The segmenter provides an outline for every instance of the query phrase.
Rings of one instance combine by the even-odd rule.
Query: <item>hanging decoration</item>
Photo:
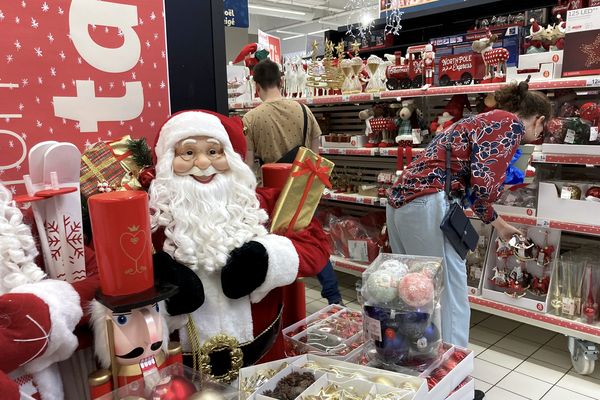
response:
[[[398,35],[402,29],[402,17],[405,12],[398,9],[393,9],[391,10],[386,10],[385,13],[386,20],[386,24],[384,28],[384,32],[387,36],[387,34]]]
[[[346,34],[351,37],[364,39],[371,31],[371,29],[374,25],[374,19],[371,14],[371,10],[377,7],[377,0],[347,0],[347,2],[343,9],[350,12],[348,16],[347,30]],[[353,22],[358,21],[360,22]]]

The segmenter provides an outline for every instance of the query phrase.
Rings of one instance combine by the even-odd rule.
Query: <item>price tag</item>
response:
[[[350,95],[346,94],[343,94],[342,97],[342,102],[349,102],[350,100]]]
[[[599,87],[600,85],[600,77],[596,76],[592,77],[589,77],[586,82],[586,86],[591,87]]]
[[[563,297],[562,300],[562,310],[563,314],[565,314],[569,316],[573,316],[575,313],[575,307],[576,305],[574,299],[569,297]]]
[[[381,156],[389,156],[389,149],[387,148],[380,148],[379,151]]]
[[[388,199],[386,198],[380,198],[380,205],[383,206],[387,206],[388,202]]]
[[[538,218],[536,222],[537,222],[536,225],[540,227],[549,228],[550,226],[550,221],[546,219],[540,218]]]
[[[593,142],[597,141],[598,140],[599,132],[599,128],[598,126],[594,126],[590,128],[590,141]]]
[[[364,240],[348,240],[348,248],[349,254],[351,259],[366,262],[368,261],[368,251],[367,242]]]
[[[367,338],[379,341],[382,341],[381,326],[380,321],[365,315],[364,317],[365,327],[367,334]]]
[[[482,268],[476,267],[474,269],[474,273],[475,279],[480,280],[482,276]]]
[[[373,99],[379,99],[380,97],[380,92],[377,92],[373,93]]]
[[[338,150],[338,154],[344,155],[347,154],[347,149],[343,148],[341,148]]]
[[[564,141],[566,143],[573,144],[575,143],[575,139],[576,133],[575,131],[571,129],[567,129],[567,132]]]
[[[356,195],[356,202],[362,204],[366,203],[365,202],[365,198],[361,195]]]
[[[306,104],[312,105],[313,103],[313,97],[307,97],[306,100]]]

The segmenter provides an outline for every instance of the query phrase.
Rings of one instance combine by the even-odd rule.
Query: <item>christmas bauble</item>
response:
[[[566,102],[560,107],[558,115],[560,117],[568,118],[569,117],[575,117],[577,113],[577,107],[576,105],[572,103]]]
[[[400,328],[401,332],[411,340],[415,340],[422,337],[429,324],[430,314],[426,313],[418,312],[409,312],[400,315]]]
[[[381,336],[381,340],[375,340],[375,347],[378,354],[384,361],[391,363],[401,363],[406,360],[409,354],[409,348],[410,344],[408,339],[401,333],[401,313],[388,308],[371,306],[364,306],[366,316],[379,321],[378,332],[370,332],[371,335]],[[370,329],[376,329],[371,327]]]
[[[139,172],[138,176],[138,180],[140,184],[143,188],[147,190],[149,188],[152,181],[155,177],[155,168],[153,167],[145,167]]]
[[[408,273],[408,266],[404,263],[398,260],[387,260],[380,265],[380,270],[387,270],[394,273],[397,279],[399,279]]]
[[[564,120],[559,118],[553,118],[546,124],[545,129],[544,142],[547,143],[558,144],[562,144],[565,138],[566,132],[564,128]]]
[[[389,303],[395,301],[397,294],[397,280],[395,272],[386,270],[379,270],[374,272],[368,277],[366,285],[367,291],[367,299],[376,303]]]
[[[192,382],[185,378],[180,376],[169,376],[160,380],[159,382],[152,391],[151,399],[156,400],[187,400],[192,394],[196,393],[197,389]]]
[[[432,323],[425,330],[422,336],[416,339],[411,341],[411,352],[414,358],[421,359],[423,356],[427,358],[437,356],[437,352],[440,342],[440,332],[436,325]]]
[[[434,286],[432,280],[425,274],[418,272],[413,273],[409,273],[401,279],[398,288],[398,294],[401,300],[410,306],[417,308],[425,306],[429,304],[433,301],[434,293]]]
[[[588,122],[595,122],[597,123],[600,119],[600,105],[592,102],[588,102],[583,104],[580,108],[580,117]]]
[[[586,192],[585,197],[586,195],[586,200],[590,200],[593,201],[597,199],[598,200],[600,200],[600,187],[596,186],[592,186],[594,187],[590,187]],[[591,196],[591,200],[590,198]]]

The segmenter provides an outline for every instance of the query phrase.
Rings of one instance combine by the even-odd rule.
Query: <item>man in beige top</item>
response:
[[[255,156],[265,163],[275,163],[296,146],[305,145],[318,154],[321,131],[312,112],[307,108],[296,101],[283,98],[281,94],[281,73],[277,64],[266,58],[253,68],[253,76],[258,93],[263,103],[246,114],[243,119],[247,143],[246,163],[253,169]],[[329,261],[317,277],[322,287],[321,295],[328,300],[329,304],[343,304],[336,275],[331,263]],[[306,111],[306,143],[303,143],[304,117],[302,106]]]
[[[301,145],[311,148],[314,152],[318,152],[321,130],[312,112],[306,106],[307,140],[303,143],[304,118],[301,104],[296,101],[283,98],[281,94],[281,73],[277,64],[267,59],[258,63],[253,69],[253,78],[256,84],[257,92],[263,103],[246,114],[243,119],[248,146],[246,161],[248,165],[253,166],[255,157],[260,159],[264,163],[272,163],[277,161],[296,146]]]

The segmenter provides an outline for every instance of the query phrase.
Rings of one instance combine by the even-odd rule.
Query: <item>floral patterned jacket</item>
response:
[[[428,147],[405,169],[399,179],[389,192],[389,203],[393,208],[398,208],[420,196],[444,191],[445,173],[446,144],[451,140],[452,146],[452,192],[461,194],[463,198],[469,193],[468,199],[472,209],[483,222],[490,223],[498,217],[492,206],[501,193],[508,165],[519,146],[525,131],[524,125],[516,115],[502,110],[494,110],[489,112],[460,120],[435,137]]]

